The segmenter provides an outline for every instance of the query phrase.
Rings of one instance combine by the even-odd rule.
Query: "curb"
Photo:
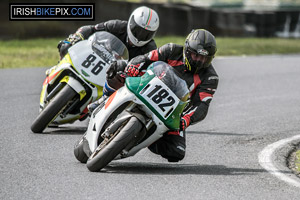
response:
[[[260,165],[271,174],[275,176],[279,179],[293,186],[298,187],[300,188],[300,180],[298,176],[289,168],[288,167],[288,158],[295,149],[295,146],[300,143],[300,135],[295,135],[295,136],[288,138],[280,140],[274,143],[269,145],[262,150],[259,154],[258,157]]]

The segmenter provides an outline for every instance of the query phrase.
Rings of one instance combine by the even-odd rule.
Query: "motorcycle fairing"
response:
[[[148,90],[148,83],[150,82],[156,77],[151,70],[151,66],[142,77],[130,77],[126,78],[125,82],[128,89],[138,97],[144,104],[148,106],[155,115],[170,129],[174,130],[178,130],[179,129],[180,119],[181,114],[187,103],[187,101],[182,101],[177,98],[177,100],[173,105],[173,110],[169,109],[170,113],[158,111],[157,106],[154,102],[149,102],[149,98],[145,98],[143,90]],[[150,93],[145,93],[148,94]],[[174,99],[174,94],[173,97]]]
[[[106,70],[110,63],[106,63],[103,59],[94,52],[91,47],[91,41],[87,40],[82,40],[84,41],[79,42],[68,50],[71,59],[74,65],[73,65],[77,72],[89,82],[99,86],[104,86],[106,75]],[[77,53],[80,52],[80,54]]]
[[[125,86],[116,91],[113,98],[112,97],[109,106],[105,107],[97,108],[93,111],[87,130],[86,134],[84,135],[85,139],[88,144],[90,152],[93,152],[98,146],[98,137],[100,137],[101,131],[104,125],[113,112],[117,110],[119,107],[127,102],[132,102],[139,105],[141,110],[145,111],[147,116],[151,116],[151,118],[157,126],[157,130],[156,131],[161,134],[152,134],[148,139],[137,146],[130,150],[128,156],[133,155],[142,147],[144,147],[148,144],[153,142],[160,138],[164,132],[168,130],[164,123],[151,111],[150,111],[148,107],[141,101]],[[118,123],[119,120],[123,121],[133,116],[134,115],[126,111],[121,113],[114,123]],[[106,104],[108,100],[107,98]]]
[[[72,70],[72,67],[71,67],[73,64],[71,59],[70,58],[69,54],[66,54],[62,60],[55,66],[46,71],[46,75],[47,75],[43,83],[43,85],[40,97],[40,111],[44,108],[46,101],[45,101],[48,94],[47,90],[48,86],[54,83],[55,81],[60,75],[64,70],[69,69],[67,70]]]
[[[86,92],[83,88],[83,87],[76,84],[75,79],[67,75],[62,77],[63,76],[60,76],[63,72],[67,70],[73,73],[73,74],[77,74],[77,72],[72,68],[73,63],[69,54],[66,54],[63,59],[59,62],[59,64],[51,68],[46,72],[47,76],[43,84],[42,93],[41,91],[40,100],[40,111],[44,108],[46,103],[47,103],[46,99],[48,95],[47,88],[56,81],[58,77],[62,78],[58,81],[63,82],[70,83],[80,96],[80,100],[82,100],[86,94]],[[90,98],[86,101],[83,106],[81,106],[80,112],[83,112],[88,104],[96,100],[102,96],[103,89],[101,86],[93,85],[96,87],[92,87],[88,84],[85,85],[89,87],[90,87],[92,92],[92,94]],[[80,113],[78,114],[70,114],[67,116],[63,118],[59,116],[51,123],[55,124],[60,124],[71,123],[75,121],[81,117]],[[79,76],[77,77],[83,81],[81,82],[86,82],[86,80],[85,80]],[[69,81],[72,80],[72,83]]]
[[[124,103],[133,101],[135,99],[135,95],[130,92],[126,87],[121,88],[115,92],[115,98],[113,99],[108,107],[102,107],[100,111],[98,108],[94,110],[91,116],[88,127],[88,134],[85,135],[86,140],[89,141],[89,147],[92,152],[96,149],[98,145],[97,143],[98,139],[96,138],[100,137],[101,132],[102,128],[110,116],[119,106],[124,104]],[[97,114],[99,112],[102,114]]]

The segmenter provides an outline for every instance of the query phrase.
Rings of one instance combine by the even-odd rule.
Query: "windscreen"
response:
[[[120,60],[120,59],[124,60],[128,60],[129,55],[128,51],[126,47],[122,42],[122,41],[115,36],[110,33],[103,31],[101,31],[96,33],[92,42],[92,48],[102,59],[108,63],[112,61],[113,60]]]
[[[189,92],[186,82],[176,74],[176,72],[173,67],[172,67],[166,63],[161,61],[159,61],[150,65],[149,67],[153,66],[153,71],[155,75],[169,87],[176,95],[179,99],[181,99],[186,96]]]

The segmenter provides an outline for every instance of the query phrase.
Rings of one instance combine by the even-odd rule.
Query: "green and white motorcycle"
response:
[[[152,64],[147,68],[147,72],[142,77],[127,77],[125,81],[125,85],[119,89],[108,98],[106,99],[92,112],[90,121],[86,132],[76,143],[74,149],[75,157],[81,162],[87,164],[87,168],[91,171],[99,171],[114,159],[120,159],[135,155],[140,150],[147,147],[161,137],[168,130],[178,130],[179,128],[181,114],[187,103],[189,98],[189,91],[186,82],[177,75],[175,70],[170,66],[163,62],[159,61]]]
[[[82,120],[88,116],[87,105],[102,97],[102,92],[106,77],[106,70],[114,60],[122,59],[124,60],[128,60],[128,51],[125,45],[116,36],[104,31],[102,32],[96,32],[86,40],[81,41],[69,48],[68,52],[57,65],[47,70],[46,74],[47,76],[43,84],[40,99],[40,113],[34,121],[30,129],[35,133],[43,132],[46,127],[50,126],[55,126],[68,123],[72,123],[77,120]]]

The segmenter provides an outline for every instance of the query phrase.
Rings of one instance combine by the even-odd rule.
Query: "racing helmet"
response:
[[[195,29],[197,30],[192,30],[192,32],[187,36],[184,47],[184,61],[186,66],[188,70],[195,74],[199,72],[200,70],[205,68],[209,66],[211,63],[214,57],[217,50],[215,37],[208,31],[203,29]]]
[[[130,16],[127,27],[127,31],[130,42],[135,46],[140,47],[145,45],[146,44],[154,37],[159,26],[159,18],[157,13],[152,9],[145,6],[143,6],[134,10]]]

